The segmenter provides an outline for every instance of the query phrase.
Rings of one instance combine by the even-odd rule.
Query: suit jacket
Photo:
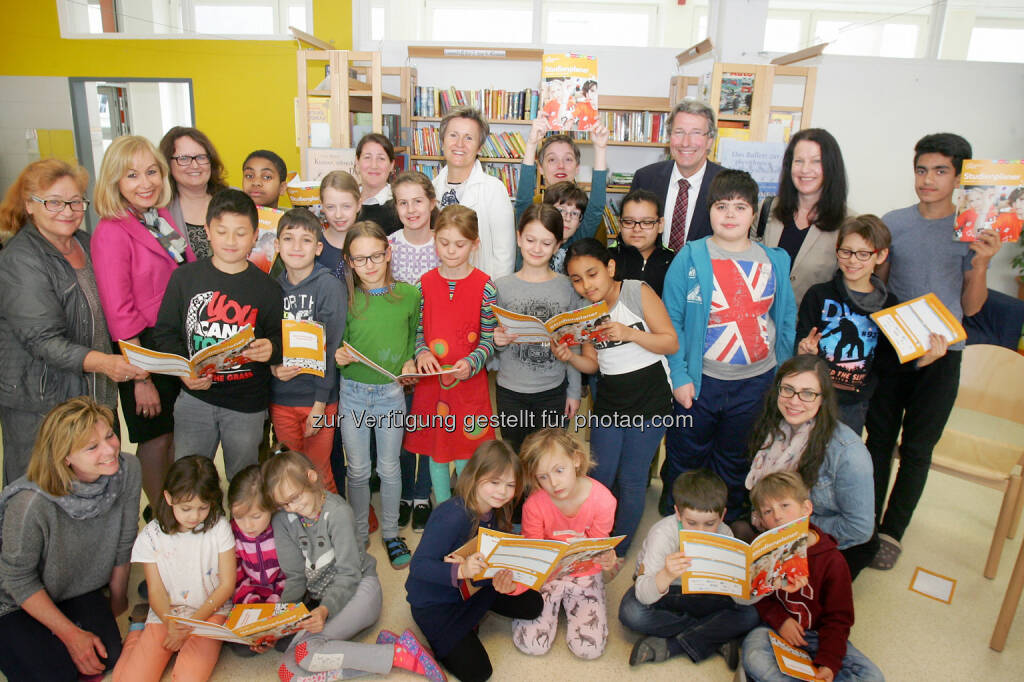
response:
[[[154,325],[170,276],[178,266],[144,225],[132,215],[122,215],[117,217],[102,219],[95,229],[92,238],[92,256],[97,287],[110,334],[116,340],[134,337],[145,329]],[[184,236],[184,229],[175,224],[169,211],[161,207],[159,214]],[[188,263],[196,260],[191,247],[186,247],[185,258]]]
[[[687,236],[687,242],[703,238],[712,235],[707,200],[708,191],[711,181],[723,168],[719,165],[709,160],[701,183]],[[670,159],[645,166],[637,171],[629,189],[644,189],[652,192],[660,198],[663,208],[666,201],[674,160]],[[666,229],[670,229],[671,217],[665,216]]]
[[[836,250],[839,229],[825,233],[815,226],[811,225],[797,254],[791,265],[790,279],[798,306],[811,286],[823,282],[830,281],[837,267]],[[776,218],[773,211],[766,224],[763,241],[766,246],[778,247],[784,227],[783,222]],[[857,215],[848,206],[846,217]]]

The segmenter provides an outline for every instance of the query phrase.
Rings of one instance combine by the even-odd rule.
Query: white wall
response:
[[[69,88],[67,79],[58,77],[32,77],[0,76],[0,193],[5,193],[26,165],[39,158],[38,149],[25,138],[31,129],[72,129],[72,119]]]

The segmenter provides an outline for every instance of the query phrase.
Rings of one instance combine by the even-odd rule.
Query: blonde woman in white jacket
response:
[[[449,111],[440,121],[440,134],[446,165],[433,181],[440,208],[456,203],[472,209],[477,213],[480,244],[472,263],[494,279],[513,273],[515,257],[515,233],[513,207],[504,185],[498,178],[488,175],[476,157],[489,132],[489,125],[478,110],[468,107],[458,107]]]

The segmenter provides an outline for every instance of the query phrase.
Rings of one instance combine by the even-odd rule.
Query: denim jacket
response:
[[[874,489],[873,466],[869,452],[861,439],[848,426],[839,422],[826,448],[826,453],[818,474],[818,478],[810,494],[813,507],[811,521],[836,539],[840,549],[862,544],[870,539],[874,528]]]

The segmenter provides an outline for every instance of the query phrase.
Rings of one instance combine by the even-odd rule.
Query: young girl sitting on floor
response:
[[[148,589],[150,609],[144,629],[130,631],[125,641],[122,655],[114,669],[113,680],[159,681],[171,656],[178,652],[173,678],[201,682],[208,679],[217,662],[222,644],[219,640],[190,635],[190,629],[167,619],[171,615],[219,623],[225,622],[234,590],[236,574],[235,545],[229,523],[223,518],[221,481],[211,459],[193,454],[176,461],[168,470],[152,521],[143,528],[134,545],[131,561],[142,564]]]
[[[568,541],[575,538],[602,538],[611,534],[617,501],[606,487],[586,474],[595,464],[579,444],[562,429],[546,428],[529,435],[524,442],[521,453],[525,477],[535,489],[523,506],[522,529],[524,537]],[[610,550],[570,575],[549,579],[540,590],[545,606],[541,616],[533,620],[516,620],[513,639],[517,648],[527,654],[542,655],[550,649],[556,636],[560,606],[564,605],[567,616],[567,644],[571,652],[582,659],[595,659],[603,653],[608,632],[603,569],[612,570],[617,562]]]

